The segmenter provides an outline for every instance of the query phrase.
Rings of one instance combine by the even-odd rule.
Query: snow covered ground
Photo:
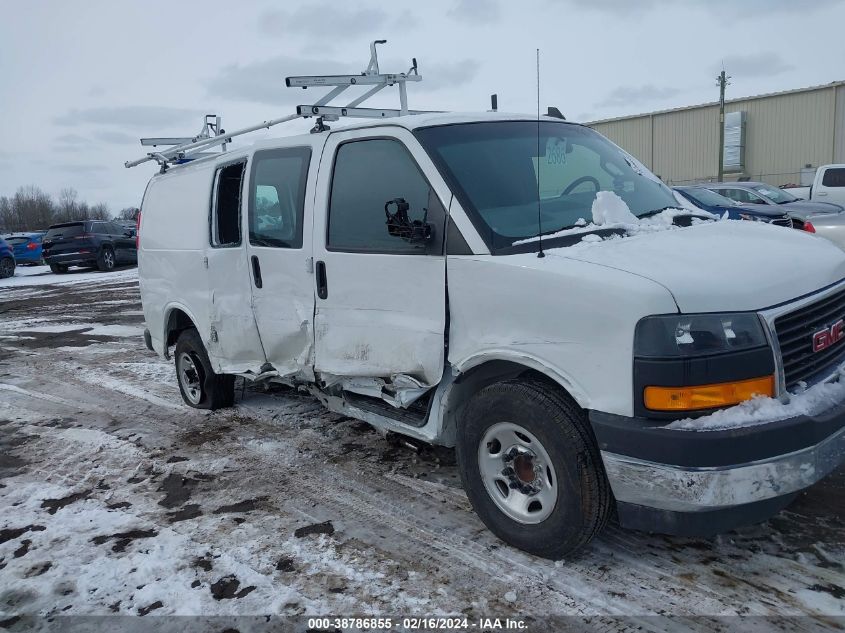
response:
[[[418,451],[380,436],[363,424],[325,411],[309,396],[282,390],[242,389],[235,408],[210,414],[182,406],[172,367],[145,349],[135,269],[109,273],[33,274],[0,281],[0,625],[16,626],[18,615],[163,615],[466,614],[473,617],[518,615],[633,616],[607,625],[606,630],[649,630],[665,626],[649,616],[754,615],[810,616],[797,621],[796,631],[844,621],[845,606],[845,470],[834,473],[769,522],[710,539],[670,538],[609,527],[577,560],[554,563],[515,551],[495,539],[474,515],[460,486],[451,451],[425,447]],[[697,620],[687,630],[721,629],[724,621]]]

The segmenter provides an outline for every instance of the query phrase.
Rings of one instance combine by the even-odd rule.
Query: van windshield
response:
[[[599,191],[611,191],[621,197],[636,216],[644,216],[665,208],[678,206],[671,190],[619,148],[591,129],[569,123],[544,121],[539,124],[535,121],[497,121],[441,126],[419,129],[415,134],[439,169],[492,251],[510,247],[516,242],[536,236],[541,222],[544,235],[583,224],[580,220],[591,221],[592,205]],[[538,224],[538,189],[540,202]]]

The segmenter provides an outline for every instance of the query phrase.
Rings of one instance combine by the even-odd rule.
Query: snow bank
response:
[[[47,267],[38,267],[26,268],[18,267],[13,277],[0,280],[0,291],[7,287],[11,288],[29,286],[58,285],[71,285],[88,282],[98,281],[104,284],[111,282],[123,282],[137,279],[137,268],[129,268],[110,272],[88,271],[83,272],[73,269],[65,274],[52,274]]]
[[[700,418],[679,420],[670,424],[665,428],[682,430],[703,431],[719,430],[756,425],[803,415],[815,415],[845,400],[845,365],[839,368],[838,381],[817,384],[799,393],[791,394],[787,403],[768,397],[758,397],[730,408],[721,410]]]

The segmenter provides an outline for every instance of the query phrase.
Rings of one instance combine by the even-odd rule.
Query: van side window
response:
[[[287,248],[301,248],[304,201],[308,170],[311,154],[310,148],[291,148],[256,152],[252,163],[251,185],[249,195],[249,237],[251,245]]]
[[[241,234],[240,215],[242,186],[245,168],[245,163],[241,162],[218,169],[215,176],[211,223],[211,245],[216,246],[238,246],[241,242]]]
[[[845,187],[845,168],[830,168],[825,171],[822,180],[822,186],[829,187]]]
[[[422,254],[442,254],[443,232],[446,214],[437,196],[404,145],[393,139],[370,139],[344,143],[337,149],[332,180],[328,223],[327,246],[330,250],[361,252]],[[385,204],[399,198],[404,199],[409,206],[407,213],[411,221],[424,221],[433,224],[432,237],[428,242],[411,242],[389,233],[386,219]],[[395,202],[389,209],[394,214],[397,209]]]

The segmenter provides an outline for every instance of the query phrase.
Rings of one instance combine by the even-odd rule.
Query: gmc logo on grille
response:
[[[841,319],[827,328],[813,334],[812,342],[813,352],[820,352],[830,347],[844,338],[845,338],[845,319]]]

